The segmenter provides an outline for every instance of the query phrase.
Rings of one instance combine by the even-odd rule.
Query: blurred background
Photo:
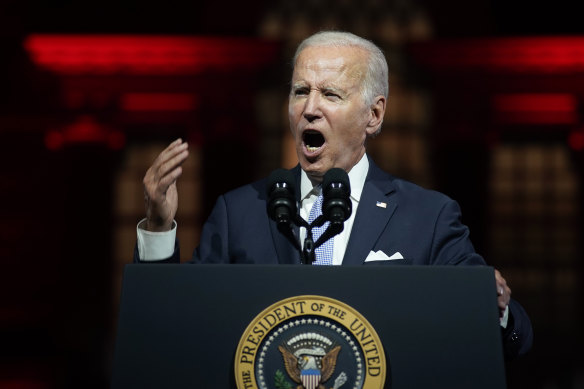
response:
[[[303,38],[321,29],[345,29],[372,40],[384,49],[390,65],[390,96],[382,134],[369,142],[368,151],[385,171],[440,191],[459,201],[477,251],[504,274],[518,299],[530,314],[536,335],[532,353],[507,365],[509,388],[584,388],[583,285],[584,26],[576,6],[566,0],[541,2],[514,1],[316,0],[149,2],[133,0],[71,1],[5,1],[0,2],[0,185],[0,388],[34,389],[57,388],[107,388],[109,382],[123,266],[132,260],[136,223],[144,216],[141,178],[158,153],[177,136],[190,142],[191,155],[179,184],[180,200],[178,219],[183,261],[188,259],[199,238],[200,228],[219,193],[269,174],[274,168],[296,164],[287,123],[287,98],[293,50]]]

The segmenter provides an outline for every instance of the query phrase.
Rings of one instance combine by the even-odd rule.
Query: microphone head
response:
[[[273,189],[274,185],[279,184],[283,184],[291,189],[292,193],[295,193],[295,179],[294,174],[289,170],[281,168],[272,171],[267,180],[267,186],[266,186],[268,197]]]
[[[268,200],[267,203],[267,210],[269,217],[278,223],[288,224],[292,221],[293,217],[296,213],[295,182],[294,174],[290,171],[285,169],[277,169],[271,173],[268,178],[266,187]]]
[[[323,204],[322,211],[325,218],[333,223],[342,223],[350,217],[352,210],[352,203],[350,199],[350,183],[348,175],[343,169],[337,168],[333,168],[325,173],[322,183],[323,197]]]
[[[344,193],[345,192],[350,196],[350,183],[348,175],[343,169],[339,168],[332,168],[326,172],[323,178],[322,184],[323,192],[323,196],[325,196],[327,191],[329,191],[334,188],[338,188],[340,190]]]

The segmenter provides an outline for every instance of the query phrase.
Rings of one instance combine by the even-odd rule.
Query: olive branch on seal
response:
[[[276,389],[291,389],[294,387],[293,386],[290,382],[286,380],[286,377],[282,371],[278,369],[275,374],[274,383]]]

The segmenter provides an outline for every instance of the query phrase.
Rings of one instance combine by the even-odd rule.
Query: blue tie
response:
[[[333,251],[333,246],[334,240],[331,238],[315,249],[315,260],[314,265],[332,265]],[[313,205],[310,213],[308,221],[310,225],[316,218],[322,214],[322,206],[323,198],[322,191]],[[313,241],[316,242],[326,229],[330,223],[328,221],[320,227],[316,227],[312,229],[313,237]]]

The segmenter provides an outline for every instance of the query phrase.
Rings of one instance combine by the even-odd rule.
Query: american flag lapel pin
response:
[[[376,204],[377,207],[384,208],[384,209],[387,208],[387,203],[379,201],[377,201]]]

